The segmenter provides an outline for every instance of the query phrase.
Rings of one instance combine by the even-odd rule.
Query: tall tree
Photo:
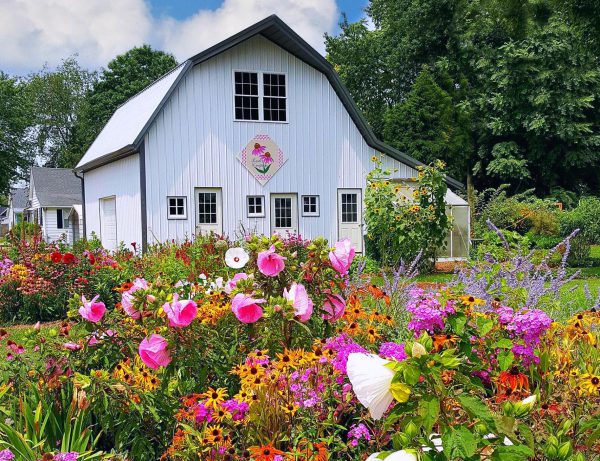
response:
[[[87,94],[91,87],[95,77],[94,73],[81,68],[75,57],[70,57],[62,62],[54,71],[46,67],[41,71],[30,76],[27,87],[28,97],[32,106],[34,117],[32,133],[35,155],[49,167],[58,167],[69,166],[70,151],[73,143],[74,128]]]
[[[8,194],[11,184],[16,180],[26,178],[27,168],[33,160],[27,141],[28,130],[31,123],[31,112],[25,92],[25,84],[0,72],[0,194]]]
[[[132,49],[110,61],[105,69],[100,72],[99,77],[89,92],[80,114],[76,128],[76,133],[69,165],[74,167],[114,112],[120,105],[177,65],[175,58],[170,54],[155,50],[147,45]]]

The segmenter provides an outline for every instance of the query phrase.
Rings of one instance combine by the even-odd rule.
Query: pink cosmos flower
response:
[[[323,312],[322,318],[329,321],[335,321],[341,318],[345,311],[346,304],[344,299],[340,295],[328,293],[322,307]]]
[[[264,299],[255,299],[248,295],[241,293],[237,293],[231,301],[232,310],[238,320],[244,323],[253,323],[259,320],[263,315],[263,311],[259,304],[267,301]]]
[[[101,302],[96,302],[99,297],[97,294],[90,302],[86,300],[85,296],[82,295],[81,299],[83,304],[79,309],[79,314],[86,320],[90,322],[95,323],[99,322],[102,318],[106,311],[105,303]]]
[[[234,290],[235,290],[237,286],[237,282],[240,280],[246,279],[249,277],[246,273],[240,272],[242,273],[236,273],[233,278],[226,282],[224,286],[224,291],[228,294],[229,294]]]
[[[123,292],[121,300],[121,305],[124,311],[131,317],[136,320],[141,317],[141,313],[137,310],[135,308],[133,304],[133,295],[129,292]]]
[[[89,339],[87,344],[91,347],[96,345],[100,343],[101,342],[97,339],[96,335],[94,335]]]
[[[81,349],[82,346],[80,344],[72,342],[67,342],[63,344],[63,346],[64,348],[69,350],[73,350],[73,351]]]
[[[344,275],[348,272],[355,255],[355,250],[352,246],[349,237],[337,242],[329,254],[329,258],[333,268],[342,275]]]
[[[139,346],[139,354],[141,359],[145,365],[152,369],[156,369],[160,367],[165,367],[172,361],[168,349],[168,345],[166,339],[157,334],[153,334],[148,338],[143,339]]]
[[[284,262],[286,258],[276,253],[275,252],[275,246],[273,245],[267,250],[263,251],[258,254],[257,262],[259,270],[264,275],[273,277],[277,275],[284,270],[285,266]]]
[[[163,310],[168,317],[170,326],[175,327],[185,327],[191,324],[196,317],[197,313],[197,304],[192,300],[187,300],[179,301],[179,297],[178,294],[174,294],[172,304],[166,303],[163,306]]]
[[[289,291],[284,289],[283,295],[287,300],[291,302],[295,312],[295,314],[301,322],[305,322],[309,320],[313,312],[313,303],[308,295],[305,287],[301,284],[294,282],[291,286]]]
[[[128,290],[129,293],[133,293],[139,290],[145,290],[149,288],[148,282],[145,279],[141,278],[136,278],[133,283],[132,287]]]
[[[252,151],[252,155],[256,156],[260,156],[266,149],[266,146],[262,145],[258,144],[260,143],[255,143]]]

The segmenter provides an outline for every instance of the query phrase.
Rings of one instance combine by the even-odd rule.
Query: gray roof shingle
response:
[[[23,209],[27,206],[29,190],[28,188],[14,188],[16,189],[11,189],[10,193],[12,201],[13,208],[18,209]]]
[[[73,170],[69,169],[55,168],[32,167],[31,174],[31,181],[35,189],[35,193],[42,207],[70,207],[75,204],[82,204],[82,195],[81,180],[75,176]]]

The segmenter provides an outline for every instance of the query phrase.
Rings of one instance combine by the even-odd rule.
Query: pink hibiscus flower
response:
[[[166,303],[163,306],[163,310],[168,317],[170,326],[175,327],[185,327],[191,324],[196,317],[197,313],[197,304],[192,300],[187,300],[179,301],[179,297],[178,294],[174,294],[172,304]]]
[[[242,293],[238,293],[233,298],[231,303],[232,311],[240,322],[249,324],[258,321],[263,315],[263,309],[258,305],[267,301],[264,299],[255,299],[248,295]]]
[[[352,246],[349,237],[337,242],[329,254],[329,258],[333,268],[342,275],[345,275],[348,271],[351,265],[355,255],[355,250]]]
[[[309,320],[313,312],[313,302],[309,297],[305,288],[304,285],[294,282],[291,286],[289,291],[284,289],[283,295],[293,306],[295,314],[301,322],[305,322]]]
[[[273,277],[277,275],[284,270],[285,266],[284,262],[286,258],[276,253],[275,246],[273,245],[267,250],[263,251],[258,254],[257,261],[258,267],[260,272],[265,275]]]
[[[335,321],[341,318],[345,311],[346,304],[344,299],[340,295],[328,293],[322,307],[323,313],[322,318],[329,321]]]
[[[146,338],[139,344],[139,354],[141,359],[145,365],[152,369],[156,369],[160,367],[165,367],[172,361],[168,349],[168,344],[165,338],[157,334],[152,334],[150,338]]]
[[[95,323],[99,322],[102,318],[106,311],[105,303],[101,302],[96,302],[99,297],[97,294],[91,301],[88,302],[83,294],[81,298],[83,305],[79,309],[79,314],[86,320],[90,322]]]

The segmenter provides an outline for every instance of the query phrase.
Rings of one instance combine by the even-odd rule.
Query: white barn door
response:
[[[208,234],[212,232],[219,235],[223,234],[222,215],[222,196],[221,189],[213,188],[198,188],[195,190],[196,210],[196,232],[200,234]]]
[[[362,211],[362,193],[361,189],[338,189],[338,239],[349,237],[357,253],[363,253]]]
[[[117,229],[116,206],[116,199],[114,196],[100,199],[100,218],[101,224],[100,229],[101,235],[101,239],[103,247],[109,250],[115,250],[117,247]]]
[[[287,232],[292,233],[298,233],[298,217],[297,194],[271,194],[270,202],[271,220],[271,229],[272,233],[276,232],[284,236]]]

